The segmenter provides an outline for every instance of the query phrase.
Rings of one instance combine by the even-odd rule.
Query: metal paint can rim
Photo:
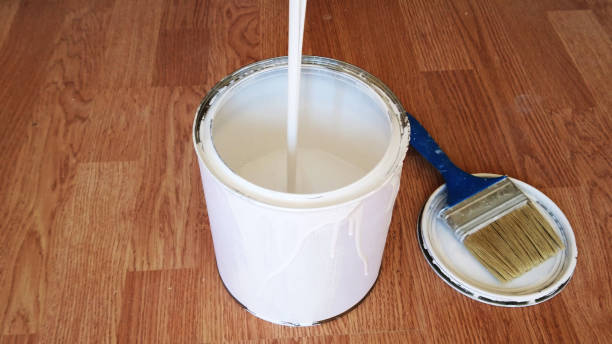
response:
[[[372,171],[353,183],[334,190],[317,194],[294,194],[275,191],[263,188],[246,180],[233,171],[221,160],[224,170],[223,172],[255,189],[274,195],[279,198],[309,202],[316,205],[300,207],[264,201],[256,198],[233,185],[229,185],[213,172],[212,177],[221,185],[232,193],[264,207],[287,211],[318,211],[358,202],[381,189],[402,167],[409,142],[410,127],[405,115],[405,110],[397,98],[389,88],[377,78],[364,70],[348,63],[330,58],[304,55],[302,59],[303,65],[310,65],[321,66],[336,72],[345,73],[363,83],[380,97],[387,105],[391,120],[396,120],[399,124],[399,142],[390,142],[390,146],[394,144],[398,146],[397,153],[389,167],[384,179],[378,182],[378,186],[349,199],[344,199],[338,202],[328,198],[333,194],[345,190],[370,177]],[[259,61],[240,68],[222,79],[209,91],[197,108],[193,126],[193,143],[199,160],[210,170],[206,163],[205,155],[200,134],[201,126],[210,109],[227,88],[257,72],[287,64],[287,56],[282,56]],[[379,167],[381,161],[373,170]],[[327,198],[327,202],[321,202]]]
[[[497,306],[510,307],[521,307],[539,304],[557,295],[567,284],[573,275],[577,261],[577,249],[573,230],[566,217],[556,204],[540,191],[527,183],[511,178],[514,183],[539,207],[561,237],[566,247],[563,251],[517,279],[504,284],[496,280],[454,237],[451,231],[438,216],[445,201],[445,184],[434,191],[425,204],[417,221],[417,238],[423,255],[436,274],[446,283],[460,293],[477,301]],[[466,262],[470,263],[471,269],[463,266]],[[482,173],[478,176],[497,176]]]

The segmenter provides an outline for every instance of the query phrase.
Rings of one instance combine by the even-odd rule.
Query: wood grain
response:
[[[160,29],[163,5],[163,0],[154,0],[150,1],[138,0],[136,1],[115,1],[112,10],[108,29],[105,33],[104,47],[105,51],[103,60],[96,72],[96,86],[103,88],[132,87],[151,86],[153,78],[158,37]]]
[[[208,71],[207,75],[211,86],[225,76],[242,66],[259,60],[261,55],[261,32],[260,27],[261,19],[260,15],[261,9],[258,3],[254,1],[233,0],[229,1],[219,0],[212,0],[206,17],[206,27],[209,37],[208,58]],[[276,17],[270,17],[266,20],[274,21]]]
[[[0,3],[0,17],[4,20],[0,24],[0,47],[4,43],[4,39],[8,36],[10,29],[16,14],[20,6],[20,1],[4,1]]]
[[[9,336],[4,336],[0,337],[0,343],[5,344],[34,344],[38,342],[37,336],[35,335],[7,335]]]
[[[405,22],[412,24],[408,28],[410,36],[415,38],[413,48],[420,71],[437,71],[461,69],[472,69],[472,62],[464,44],[462,34],[456,27],[454,10],[450,3],[440,0],[430,1],[400,2]]]
[[[606,77],[612,72],[612,42],[590,9],[583,11],[554,11],[548,12],[548,17],[581,75],[586,82],[588,89],[594,97],[597,104],[608,111],[612,106],[612,99],[607,91],[608,81]]]
[[[148,90],[146,100],[149,105],[141,107],[156,111],[147,112],[145,120],[135,122],[134,126],[143,129],[139,151],[148,153],[140,156],[138,169],[140,173],[138,180],[134,181],[137,187],[137,202],[131,232],[131,248],[134,254],[132,270],[151,270],[199,267],[202,261],[213,261],[214,257],[210,254],[211,248],[205,249],[204,244],[208,242],[210,233],[206,229],[206,214],[202,204],[201,179],[192,170],[199,170],[191,141],[183,139],[191,135],[193,120],[188,114],[190,109],[196,108],[203,96],[201,89],[179,88],[171,89],[159,88]],[[175,211],[175,209],[185,209],[185,211]]]
[[[539,306],[511,309],[488,306],[457,294],[429,268],[419,248],[414,228],[422,205],[443,179],[413,151],[408,152],[378,282],[364,302],[344,316],[316,327],[290,328],[267,323],[247,313],[228,294],[218,276],[199,172],[191,140],[193,114],[202,97],[219,79],[247,63],[287,53],[287,2],[278,0],[165,0],[143,1],[87,0],[54,1],[0,0],[0,145],[3,161],[0,165],[0,343],[218,343],[297,343],[514,342],[612,342],[612,241],[608,238],[612,224],[612,4],[604,0],[486,1],[482,0],[430,1],[308,1],[303,52],[348,61],[374,74],[392,89],[406,108],[424,123],[459,165],[469,170],[506,173],[538,187],[559,205],[574,228],[579,252],[578,266],[572,280],[561,294]]]
[[[208,1],[181,1],[179,2],[165,2],[161,18],[153,80],[153,85],[161,86],[199,85],[205,82],[207,70],[209,44],[209,35],[207,31],[207,16],[210,5]]]
[[[49,227],[48,249],[46,253],[45,300],[39,334],[40,338],[50,342],[95,342],[103,338],[116,338],[123,296],[122,292],[130,258],[129,237],[135,206],[136,187],[133,182],[139,172],[133,162],[105,162],[103,163],[82,163],[78,165],[73,181],[74,186],[68,196],[65,204],[56,216],[56,222]],[[75,233],[74,228],[89,228]],[[97,180],[89,184],[88,180]]]

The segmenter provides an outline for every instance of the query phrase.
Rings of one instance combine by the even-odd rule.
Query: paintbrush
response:
[[[477,259],[500,281],[505,282],[520,276],[551,257],[564,248],[562,241],[549,222],[534,203],[506,176],[488,178],[478,177],[465,172],[454,165],[433,139],[414,117],[407,113],[410,124],[410,145],[414,148],[440,172],[446,181],[447,203],[441,214],[456,236]]]

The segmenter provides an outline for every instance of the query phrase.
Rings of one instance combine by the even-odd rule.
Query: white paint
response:
[[[307,239],[308,239],[316,232],[326,228],[327,227],[335,227],[335,223],[329,223],[318,226],[301,235],[296,244],[294,245],[295,247],[288,256],[288,258],[284,260],[280,261],[280,265],[274,269],[265,277],[263,282],[260,286],[258,293],[258,295],[262,295],[268,285],[269,281],[276,277],[280,275],[291,265],[302,250],[305,243]]]
[[[272,322],[308,325],[337,315],[349,309],[363,298],[373,285],[378,275],[390,220],[389,201],[395,199],[409,134],[402,124],[403,109],[387,93],[373,84],[368,86],[354,70],[337,71],[326,68],[324,59],[316,65],[307,57],[302,69],[299,156],[295,193],[286,193],[286,155],[287,65],[273,66],[240,79],[225,82],[218,87],[224,92],[215,95],[203,121],[194,123],[200,139],[195,142],[203,183],[219,273],[229,292],[258,317]]]
[[[361,206],[357,206],[354,216],[350,219],[351,227],[351,232],[348,232],[351,236],[353,231],[355,234],[355,245],[357,253],[363,265],[364,275],[368,276],[368,261],[362,249],[361,235],[362,225],[363,210]]]
[[[333,233],[330,248],[330,258],[333,259],[335,258],[336,248],[338,237],[340,229],[340,223],[336,223],[338,224],[334,225]]]
[[[367,171],[331,153],[317,149],[299,149],[301,167],[316,166],[316,168],[303,168],[297,171],[297,176],[294,181],[294,192],[305,194],[319,193],[331,190],[350,184],[365,175]],[[248,180],[257,181],[257,185],[273,190],[284,190],[285,182],[288,178],[284,176],[285,156],[285,150],[277,150],[259,157],[257,157],[243,165],[237,170],[238,174]]]
[[[355,220],[351,219],[349,219],[348,224],[348,236],[353,236],[355,229]]]
[[[287,158],[286,163],[287,167],[286,188],[289,192],[296,192],[298,139],[300,79],[304,24],[306,5],[306,0],[289,0],[289,22],[288,45],[288,95],[287,128],[286,136],[287,144]]]
[[[296,258],[302,251],[306,241],[308,239],[314,234],[319,231],[332,229],[333,233],[336,238],[331,240],[333,242],[337,242],[337,231],[336,230],[339,226],[339,221],[334,220],[334,221],[328,223],[324,223],[310,229],[301,235],[287,259],[281,260],[279,266],[271,271],[264,280],[259,289],[258,295],[262,294],[269,281],[280,275],[293,263]],[[357,205],[353,210],[349,212],[348,219],[352,219],[356,209],[361,209],[360,205]]]
[[[395,195],[398,193],[400,184],[401,174],[401,169],[398,169],[398,170],[394,179],[392,180],[391,185],[392,191],[388,200],[385,209],[386,212],[391,213],[393,210],[394,205],[396,197],[391,195]]]

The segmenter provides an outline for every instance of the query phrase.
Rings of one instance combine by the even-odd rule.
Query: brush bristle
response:
[[[477,259],[496,277],[503,282],[508,281],[520,276],[554,255],[564,247],[563,243],[550,224],[531,202],[527,202],[527,204],[509,213],[465,238],[464,244]]]

